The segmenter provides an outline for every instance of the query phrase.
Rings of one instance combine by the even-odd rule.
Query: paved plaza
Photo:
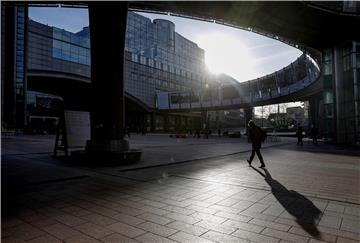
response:
[[[265,143],[262,152],[267,169],[260,169],[257,156],[253,162],[253,167],[249,167],[246,161],[250,154],[251,145],[243,138],[225,138],[211,137],[207,139],[188,138],[184,139],[171,138],[167,135],[134,135],[129,139],[132,148],[140,148],[143,152],[142,161],[134,164],[111,166],[87,166],[68,159],[52,157],[54,136],[24,136],[2,137],[2,242],[190,242],[334,242],[343,243],[360,242],[360,149],[325,144],[313,145],[305,141],[304,146],[297,146],[294,138],[283,138],[279,141]]]

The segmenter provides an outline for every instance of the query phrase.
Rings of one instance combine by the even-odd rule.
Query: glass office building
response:
[[[323,52],[323,83],[324,87],[323,96],[323,117],[324,123],[323,132],[326,138],[341,143],[360,143],[360,108],[359,104],[360,88],[359,80],[360,70],[360,42],[354,41],[349,41],[336,47],[327,49]]]
[[[6,130],[8,129],[21,128],[25,125],[26,102],[26,77],[27,79],[26,72],[26,30],[27,8],[19,6],[6,7],[2,5],[1,10],[1,56],[2,60],[1,65],[1,99],[2,103],[1,107],[2,123],[2,129]]]
[[[156,102],[156,93],[162,91],[176,92],[191,91],[199,91],[209,83],[213,82],[213,77],[206,69],[204,58],[204,51],[193,42],[176,33],[174,23],[160,19],[152,20],[134,12],[129,12],[128,16],[125,49],[125,72],[124,79],[126,95],[145,107],[145,114],[134,113],[127,116],[128,124],[145,123],[149,130],[168,130],[176,124],[183,124],[183,127],[187,127],[196,120],[201,119],[195,114],[171,115],[167,116],[155,114]],[[73,33],[60,29],[29,20],[28,25],[28,47],[29,51],[28,60],[29,75],[33,77],[42,75],[68,77],[74,80],[82,81],[86,83],[90,83],[90,31],[88,26],[78,33]],[[39,96],[40,92],[27,91],[33,101],[34,95]],[[169,121],[173,126],[164,125]]]

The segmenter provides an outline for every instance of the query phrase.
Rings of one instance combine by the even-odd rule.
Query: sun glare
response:
[[[194,42],[198,43],[199,47],[205,50],[205,62],[210,72],[217,74],[221,73],[225,73],[233,77],[237,77],[238,81],[245,81],[257,77],[254,66],[254,60],[249,52],[240,40],[228,35],[221,33],[211,33],[213,34],[204,35],[198,38],[199,39]]]

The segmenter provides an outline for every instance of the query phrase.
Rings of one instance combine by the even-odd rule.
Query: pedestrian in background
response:
[[[303,140],[302,142],[303,136],[303,130],[301,125],[299,125],[297,131],[297,133],[296,134],[298,139],[297,144],[299,145],[303,145]]]

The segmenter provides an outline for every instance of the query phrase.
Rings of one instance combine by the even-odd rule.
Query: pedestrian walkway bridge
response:
[[[307,54],[303,54],[295,61],[283,69],[266,76],[245,82],[231,85],[221,85],[220,82],[215,84],[208,84],[199,92],[158,92],[156,98],[156,106],[160,111],[181,112],[200,110],[216,110],[242,108],[249,106],[265,105],[283,102],[288,102],[301,100],[305,100],[312,95],[321,91],[321,86],[317,81],[320,75],[319,65]]]

